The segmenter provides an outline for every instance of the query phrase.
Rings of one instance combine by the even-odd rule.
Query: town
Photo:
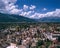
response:
[[[9,46],[17,48],[60,48],[60,24],[53,24],[55,23],[51,24],[43,23],[40,23],[36,24],[26,24],[28,25],[27,27],[25,23],[23,26],[22,24],[20,25],[18,24],[14,26],[15,25],[12,25],[8,27],[3,30],[0,31],[0,48],[9,48]],[[22,26],[24,27],[21,27]]]

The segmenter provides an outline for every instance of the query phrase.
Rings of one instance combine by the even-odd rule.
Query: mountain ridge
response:
[[[25,17],[17,15],[11,14],[6,14],[0,13],[0,22],[35,22],[35,20]]]
[[[54,16],[56,17],[51,16],[49,17],[44,17],[37,20],[40,22],[60,22],[60,17]]]
[[[25,22],[23,23],[28,22],[60,22],[60,17],[57,16],[53,17],[54,16],[40,18],[41,19],[33,19],[22,16],[18,15],[10,14],[6,14],[0,13],[0,22]]]

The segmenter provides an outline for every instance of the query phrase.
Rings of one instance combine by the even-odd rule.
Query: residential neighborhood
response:
[[[5,32],[0,34],[3,36],[0,36],[0,46],[1,44],[0,48],[10,48],[8,47],[12,48],[10,47],[23,48],[55,48],[60,47],[60,32],[55,30],[56,29],[52,29],[54,28],[49,26],[48,29],[50,30],[47,30],[47,28],[42,28],[41,25],[37,25],[39,26],[35,25],[36,26],[31,25],[29,26],[31,27],[24,28],[20,28],[20,26],[14,26],[16,27],[13,26],[8,28],[2,31]],[[43,26],[44,26],[44,25],[43,24]]]

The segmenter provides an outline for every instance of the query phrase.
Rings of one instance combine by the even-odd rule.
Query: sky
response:
[[[0,0],[0,12],[3,13],[13,14],[17,14],[25,17],[37,19],[44,17],[49,17],[49,16],[53,17],[58,16],[56,17],[60,17],[60,0]]]

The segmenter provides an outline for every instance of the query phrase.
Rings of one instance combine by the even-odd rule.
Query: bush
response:
[[[40,46],[44,44],[45,43],[41,40],[38,40],[37,45],[38,46]]]

